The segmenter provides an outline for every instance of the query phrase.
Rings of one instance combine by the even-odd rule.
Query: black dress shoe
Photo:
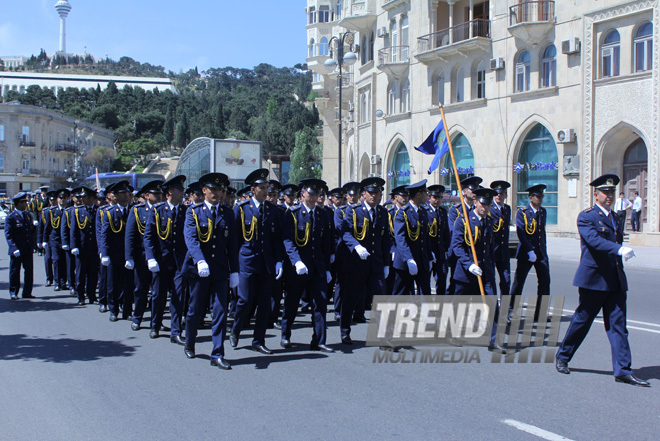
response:
[[[265,345],[257,343],[256,344],[252,344],[252,348],[257,351],[261,353],[266,355],[270,355],[274,352],[265,346]]]
[[[236,348],[238,344],[238,337],[235,333],[231,332],[229,336],[230,343],[231,347]]]
[[[47,287],[49,287],[53,285],[53,282],[48,281],[45,285]]]
[[[335,313],[334,316],[335,321],[340,321],[341,317],[340,318],[340,314]]]
[[[70,295],[74,297],[78,295],[77,294],[74,289],[70,289]]]
[[[155,339],[159,337],[159,330],[155,329],[151,329],[149,336],[151,339]]]
[[[106,305],[101,304],[100,306],[99,304],[99,311],[100,313],[104,313],[108,311],[108,309]]]
[[[556,369],[559,373],[566,374],[570,374],[570,370],[567,362],[557,359],[556,360]]]
[[[190,347],[184,347],[184,352],[186,356],[188,359],[192,359],[195,358],[196,354],[195,353],[195,349]]]
[[[221,369],[226,370],[231,370],[232,368],[230,364],[223,358],[214,358],[216,359],[211,359],[211,362],[210,362],[212,366],[216,366]]]
[[[353,320],[356,323],[360,324],[367,323],[367,321],[365,317],[363,316],[359,316],[361,317],[354,317]]]
[[[506,349],[500,345],[496,343],[495,343],[488,345],[488,350],[492,352],[495,351],[499,351],[503,354],[506,354]]]
[[[649,387],[651,386],[649,382],[644,381],[638,378],[631,374],[627,375],[616,376],[614,381],[642,387]]]
[[[281,327],[282,329],[281,323],[277,322],[275,323],[274,324],[274,328],[280,330],[281,330]]]
[[[83,306],[85,305],[85,301],[83,300],[79,301],[77,303],[78,306]]]
[[[14,294],[11,294],[10,298],[12,299],[10,300],[18,300],[18,296]]]
[[[510,325],[511,323],[511,317],[509,316],[507,316],[507,325]]]
[[[131,324],[131,329],[134,331],[138,331],[140,328],[140,324],[134,322],[132,323]]]
[[[324,345],[326,344],[310,344],[310,350],[315,351],[320,351],[328,353],[334,353],[334,349],[330,348],[331,347]]]
[[[118,317],[114,314],[112,313],[110,313],[109,317],[109,321],[114,322],[118,321]]]
[[[57,292],[61,291],[61,287],[60,286],[56,286],[54,289],[55,292]]]
[[[25,299],[32,299],[36,298],[36,297],[30,294],[28,295],[23,295],[22,297]]]
[[[353,343],[353,342],[350,336],[347,335],[347,336],[341,338],[342,343],[346,345],[352,345]]]
[[[291,347],[291,342],[289,339],[283,338],[282,338],[280,343],[281,347],[285,348],[286,349]]]
[[[182,338],[181,335],[175,335],[170,338],[171,343],[173,343],[185,346],[185,339]]]

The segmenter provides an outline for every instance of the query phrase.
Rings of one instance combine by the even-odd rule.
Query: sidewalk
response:
[[[550,261],[554,260],[571,261],[578,262],[580,258],[580,240],[572,238],[548,237],[547,242],[548,254]],[[638,246],[631,246],[637,256],[624,263],[624,267],[631,267],[652,269],[656,269],[660,270],[660,247]]]

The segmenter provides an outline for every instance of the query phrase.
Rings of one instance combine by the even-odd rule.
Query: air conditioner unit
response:
[[[387,27],[383,26],[383,27],[378,28],[377,32],[377,36],[381,38],[387,37],[388,33]]]
[[[490,66],[491,70],[500,70],[504,68],[504,61],[502,57],[497,57],[499,58],[494,58],[490,60]]]
[[[353,113],[354,111],[354,107],[352,102],[349,102],[348,105],[348,112]]]
[[[22,134],[18,133],[16,136],[17,139],[21,139],[22,138]]]
[[[372,165],[376,165],[380,163],[381,162],[381,158],[380,155],[372,155],[370,158],[370,164]]]
[[[575,137],[575,133],[573,129],[560,129],[557,133],[557,142],[560,143],[569,143],[574,141]]]
[[[580,42],[579,38],[575,37],[572,38],[567,40],[562,41],[562,53],[565,54],[571,54],[576,53],[580,51]]]

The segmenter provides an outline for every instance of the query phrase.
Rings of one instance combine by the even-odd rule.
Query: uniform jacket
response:
[[[33,250],[33,242],[35,230],[31,217],[27,210],[22,212],[14,209],[6,218],[5,223],[5,234],[8,246],[8,255],[12,255],[16,250],[20,251],[22,256],[31,255]]]
[[[251,198],[236,205],[234,209],[235,229],[237,233],[239,252],[238,259],[240,271],[253,273],[262,272],[274,274],[276,262],[282,262],[283,258],[281,245],[282,241],[281,220],[280,209],[269,201],[262,202],[259,209]],[[261,206],[264,213],[260,214]]]
[[[492,257],[493,249],[493,225],[492,218],[486,215],[481,221],[473,210],[468,215],[479,266],[483,272],[482,279],[494,281],[494,270]],[[466,223],[462,213],[457,219],[454,225],[451,244],[452,251],[457,259],[453,277],[457,281],[464,283],[478,283],[477,277],[469,272],[469,268],[474,262],[473,256],[469,242],[469,235],[466,239]]]
[[[62,220],[60,224],[60,230],[61,240],[62,246],[68,246],[69,250],[75,247],[70,247],[70,242],[71,230],[73,219],[73,214],[75,207],[72,206],[65,208]]]
[[[188,206],[181,204],[177,207],[176,216],[175,216],[167,201],[154,205],[148,214],[144,237],[144,242],[145,256],[147,260],[154,259],[158,262],[159,268],[164,271],[175,271],[183,265],[187,250],[184,235],[184,227]]]
[[[429,228],[429,240],[431,245],[431,249],[439,261],[444,261],[446,258],[446,254],[449,249],[451,240],[451,236],[448,224],[448,218],[446,210],[442,207],[435,209],[428,207],[427,209]]]
[[[47,222],[49,222],[49,216],[48,211],[52,208],[49,206],[43,208],[40,214],[40,218],[38,227],[37,232],[37,243],[40,244],[48,241],[48,237],[46,237],[44,233]]]
[[[596,205],[583,211],[578,215],[577,224],[581,242],[581,258],[572,284],[578,287],[601,291],[627,291],[627,279],[623,267],[622,257],[617,255],[623,241],[623,231],[618,222],[618,217],[614,211],[610,211],[610,216],[606,216],[600,208]]]
[[[96,228],[97,210],[95,206],[89,207],[82,205],[75,208],[71,219],[70,240],[70,249],[78,248],[80,257],[85,256],[95,256],[98,260],[98,250],[96,232]]]
[[[101,236],[101,231],[104,220],[108,220],[105,215],[105,210],[112,205],[107,204],[99,207],[96,211],[95,222],[97,249],[100,255],[102,249],[101,244],[102,234]]]
[[[489,215],[492,219],[493,223],[493,262],[509,261],[509,237],[511,214],[511,208],[509,205],[505,204],[500,208],[493,202]]]
[[[126,214],[122,213],[122,207],[118,204],[109,206],[103,211],[101,230],[100,252],[103,257],[107,256],[115,260],[125,258],[125,243],[128,213],[131,208],[126,208]]]
[[[391,265],[391,249],[392,237],[390,233],[389,214],[385,208],[379,205],[375,206],[375,222],[371,221],[369,214],[370,207],[365,203],[349,205],[345,211],[346,215],[342,224],[342,233],[343,241],[346,245],[351,257],[346,263],[352,266],[359,266],[370,264],[373,270],[379,271],[385,266]],[[355,250],[358,245],[364,246],[370,254],[367,260],[363,261]]]
[[[43,241],[48,242],[50,246],[54,246],[61,248],[62,244],[60,230],[62,221],[64,214],[64,210],[57,205],[50,208],[46,214],[46,221],[43,234]]]
[[[421,205],[416,212],[410,202],[397,211],[393,224],[394,229],[395,251],[395,255],[393,265],[395,269],[404,270],[408,270],[407,260],[413,259],[421,270],[429,271],[429,263],[432,259],[432,252],[428,234],[428,216],[426,211]]]
[[[451,234],[455,225],[456,220],[463,212],[460,203],[453,206],[449,209],[448,216],[448,227]],[[472,211],[472,207],[465,205],[468,214]]]
[[[333,225],[332,232],[332,251],[335,255],[336,261],[340,261],[348,256],[349,252],[343,239],[342,226],[346,216],[346,211],[349,205],[341,205],[343,206],[336,207],[332,214],[333,215],[332,224]]]
[[[546,227],[546,222],[547,214],[545,208],[540,207],[535,215],[531,205],[518,209],[516,217],[516,229],[519,242],[515,258],[527,260],[529,251],[534,251],[538,260],[547,260]]]
[[[317,276],[325,277],[325,272],[330,270],[330,259],[332,244],[332,235],[329,229],[329,222],[325,210],[315,208],[313,222],[309,211],[305,204],[288,209],[284,216],[283,236],[285,249],[290,262],[293,265],[300,260],[308,267],[310,277],[316,269]],[[306,232],[309,227],[309,233]]]
[[[144,263],[146,262],[145,254],[144,239],[145,230],[150,209],[147,203],[143,203],[132,206],[129,210],[126,226],[125,245],[125,260],[132,260],[137,263],[139,262]]]

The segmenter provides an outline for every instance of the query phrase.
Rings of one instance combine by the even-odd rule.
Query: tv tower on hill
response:
[[[71,6],[67,0],[59,0],[54,6],[56,10],[60,17],[60,27],[59,48],[59,52],[66,53],[66,19],[68,15],[71,10]]]

